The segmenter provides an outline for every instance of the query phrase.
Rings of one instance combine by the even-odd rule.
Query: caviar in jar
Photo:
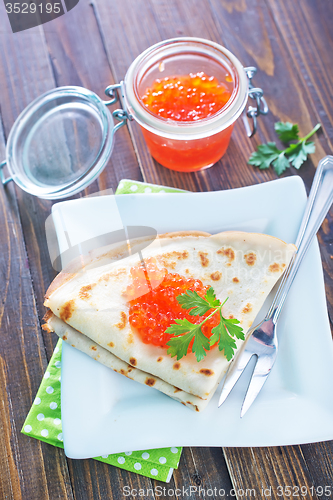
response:
[[[141,127],[144,138],[152,156],[162,165],[173,170],[185,172],[195,171],[210,167],[222,157],[227,149],[235,122],[244,109],[247,99],[248,83],[244,69],[236,57],[223,47],[211,41],[194,38],[181,38],[164,41],[149,48],[134,61],[129,69],[125,78],[125,98],[128,110]]]
[[[188,122],[195,121],[213,116],[224,107],[231,97],[231,91],[226,83],[231,81],[231,77],[227,73],[225,82],[219,82],[216,77],[206,75],[203,71],[195,74],[173,76],[155,80],[152,86],[147,88],[144,94],[141,98],[147,108],[153,113],[163,118],[177,121]]]
[[[195,74],[182,75],[155,80],[151,88],[147,88],[142,98],[143,103],[153,113],[162,118],[180,122],[193,122],[211,117],[223,109],[231,97],[232,91],[232,80],[230,75],[226,72],[225,82],[219,82],[216,77],[206,75],[203,71]],[[231,126],[226,130],[205,139],[204,144],[202,139],[187,141],[169,141],[143,129],[143,134],[153,157],[162,164],[172,169],[180,171],[191,171],[210,167],[222,157],[228,146],[232,130]]]

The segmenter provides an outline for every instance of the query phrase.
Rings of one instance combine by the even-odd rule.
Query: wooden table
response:
[[[43,26],[12,34],[2,2],[0,6],[0,158],[5,158],[5,142],[14,121],[27,104],[42,93],[56,86],[79,85],[90,89],[102,97],[106,86],[122,79],[133,59],[147,47],[161,40],[178,36],[197,36],[210,39],[226,46],[245,64],[259,67],[254,83],[264,89],[271,114],[259,121],[259,132],[251,141],[247,138],[241,121],[237,122],[227,154],[216,166],[203,172],[183,174],[167,170],[152,160],[137,126],[132,123],[117,133],[112,159],[97,181],[86,190],[84,194],[116,186],[123,177],[196,191],[204,191],[234,188],[268,181],[277,177],[271,169],[261,171],[246,164],[257,143],[275,140],[274,122],[281,120],[299,123],[301,135],[307,134],[318,121],[323,129],[315,137],[316,151],[300,170],[291,169],[284,175],[300,175],[309,189],[318,162],[324,155],[332,152],[333,126],[333,93],[332,34],[333,4],[328,0],[203,0],[80,0],[79,5],[65,15]],[[128,485],[136,489],[154,488],[158,482],[91,460],[68,460],[61,450],[22,435],[20,430],[34,398],[56,342],[56,337],[41,331],[44,292],[54,276],[45,241],[44,222],[53,204],[28,195],[10,183],[5,189],[0,188],[0,320],[1,326],[0,349],[0,498],[29,500],[56,499],[96,499],[123,498],[122,487]],[[287,491],[277,487],[291,486],[295,497],[298,487],[308,487],[304,498],[333,498],[333,443],[325,442],[297,446],[262,448],[184,448],[180,465],[169,485],[171,489],[200,485],[215,490],[224,489],[230,498],[255,498],[263,497],[262,489],[272,487],[266,498],[291,498]],[[333,251],[332,218],[327,217],[319,233],[329,312],[332,322],[333,314]],[[325,494],[321,496],[317,486],[328,487]],[[190,498],[200,497],[192,491]],[[162,497],[176,496],[171,492]]]

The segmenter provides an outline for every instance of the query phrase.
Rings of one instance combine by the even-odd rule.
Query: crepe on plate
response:
[[[93,252],[83,260],[74,262],[57,276],[48,289],[44,304],[53,312],[46,315],[45,329],[56,332],[62,339],[123,375],[159,390],[197,411],[204,409],[217,387],[228,367],[229,362],[217,347],[213,347],[199,363],[192,352],[178,361],[170,356],[165,348],[143,343],[137,331],[129,324],[128,317],[129,306],[125,293],[132,280],[130,269],[144,259],[154,257],[161,268],[166,268],[169,272],[199,279],[206,285],[212,286],[218,299],[222,302],[229,297],[223,308],[223,317],[237,317],[245,333],[249,329],[270,291],[287,266],[296,247],[269,235],[233,231],[223,232],[215,235],[195,231],[164,234],[155,239],[139,239],[132,244],[132,254],[128,256],[128,246],[124,244],[115,244],[106,249]],[[242,341],[236,340],[238,347]]]

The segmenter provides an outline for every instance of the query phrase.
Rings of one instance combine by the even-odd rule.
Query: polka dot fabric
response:
[[[60,403],[61,397],[61,386],[60,382],[61,378],[61,351],[62,341],[59,341],[55,349],[46,372],[45,373],[40,387],[31,409],[23,426],[22,431],[24,433],[58,447],[63,447],[62,429],[61,422],[61,407]]]
[[[123,179],[119,184],[115,194],[140,194],[138,193],[149,194],[168,193],[187,192],[183,190],[150,184],[144,183],[138,181],[134,181],[126,179]]]
[[[62,340],[59,339],[33,404],[22,428],[22,433],[63,449],[63,441],[61,419],[61,362]],[[173,469],[178,467],[182,448],[177,446],[169,448],[137,451],[128,451],[121,453],[97,457],[95,459],[108,464],[164,482],[169,482],[172,476]],[[182,190],[142,183],[125,179],[120,182],[116,194],[182,192]]]
[[[30,411],[22,428],[22,433],[53,445],[59,447],[63,448],[63,441],[61,419],[61,361],[62,341],[60,338],[50,362]],[[127,451],[123,453],[113,454],[99,457],[95,457],[95,459],[117,467],[166,482],[170,480],[174,468],[177,468],[182,450],[181,446],[168,448],[136,451]]]

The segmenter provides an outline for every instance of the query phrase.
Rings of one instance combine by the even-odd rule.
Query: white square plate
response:
[[[154,389],[143,386],[116,373],[64,343],[62,363],[62,398],[61,405],[65,453],[72,458],[85,458],[124,451],[175,446],[263,446],[296,444],[333,439],[333,349],[326,304],[321,260],[317,240],[311,246],[292,287],[278,325],[280,348],[277,361],[267,382],[253,405],[244,417],[240,420],[240,410],[251,371],[247,369],[222,407],[218,408],[219,388],[204,413],[197,414]],[[306,201],[304,185],[298,176],[284,179],[234,190],[203,193],[103,196],[58,203],[53,207],[60,247],[65,250],[64,228],[74,244],[95,235],[129,225],[144,225],[154,227],[159,233],[181,230],[203,230],[212,233],[233,229],[266,233],[294,243]]]

